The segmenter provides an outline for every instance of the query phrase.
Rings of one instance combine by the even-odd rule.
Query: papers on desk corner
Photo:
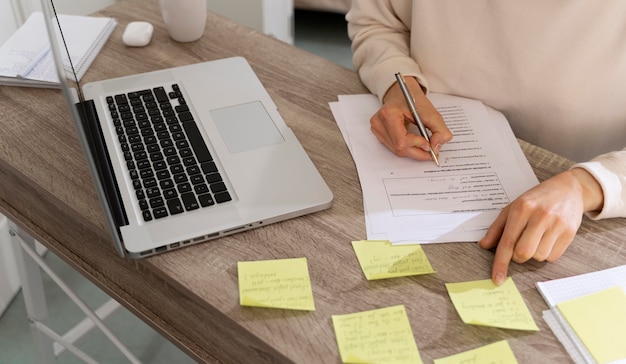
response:
[[[0,48],[0,84],[5,85],[43,87],[59,87],[59,81],[54,64],[44,19],[42,12],[34,12],[27,20]],[[99,52],[109,37],[117,23],[113,18],[69,15],[59,14],[58,17],[77,78],[80,80]],[[64,68],[69,77],[73,78],[68,56],[64,53]]]
[[[626,347],[624,339],[626,335],[626,265],[575,276],[537,283],[537,288],[550,308],[543,312],[543,318],[569,354],[573,361],[578,364],[585,363],[626,363]]]
[[[503,115],[477,101],[453,96],[431,93],[428,97],[441,114],[454,136],[452,141],[443,146],[439,156],[441,167],[437,167],[432,161],[419,161],[397,157],[383,146],[370,131],[370,117],[382,106],[375,95],[340,95],[337,101],[329,104],[356,165],[362,189],[368,240],[388,240],[394,244],[403,244],[476,241],[481,238],[504,206],[538,183],[534,174],[507,122]]]

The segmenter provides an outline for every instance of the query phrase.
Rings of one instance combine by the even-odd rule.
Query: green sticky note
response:
[[[368,280],[372,280],[435,273],[420,245],[393,245],[388,241],[378,241],[371,240],[367,241],[353,241],[352,244],[363,272]]]
[[[510,329],[539,331],[525,303],[513,281],[510,277],[500,286],[495,285],[490,279],[457,283],[447,283],[446,286],[451,299],[462,320],[468,324],[496,327]]]
[[[257,261],[238,263],[238,273],[240,300],[241,306],[248,306],[312,311],[315,310],[313,297],[306,258]]]
[[[510,346],[506,340],[502,340],[485,346],[446,357],[434,360],[434,364],[483,364],[506,363],[514,364],[518,363]]]
[[[574,331],[587,348],[589,352],[598,363],[606,363],[626,358],[626,296],[621,288],[617,286],[609,289],[558,304],[557,307]]]
[[[401,364],[420,364],[422,363],[404,305],[390,307],[344,315],[333,315],[332,320],[341,357],[342,363],[378,363]]]

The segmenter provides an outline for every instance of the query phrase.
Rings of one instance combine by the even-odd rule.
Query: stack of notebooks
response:
[[[575,363],[626,363],[626,265],[572,277],[537,283],[537,288],[550,308],[543,313],[544,319],[548,325],[566,349]]]
[[[0,85],[44,87],[59,87],[59,82],[50,50],[49,41],[42,13],[34,12],[27,20],[0,48]],[[63,31],[62,35],[67,45],[69,54],[78,80],[82,77],[111,34],[117,23],[113,18],[67,15],[60,14],[58,19]],[[64,67],[68,77],[73,78],[72,71],[67,54],[64,58]],[[58,38],[62,34],[57,34]]]

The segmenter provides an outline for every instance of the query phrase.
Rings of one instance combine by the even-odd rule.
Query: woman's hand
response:
[[[424,124],[431,131],[430,144],[423,136],[410,133],[407,129],[408,125],[414,122],[405,99],[397,83],[392,86],[383,99],[383,106],[370,120],[372,131],[379,141],[397,156],[412,158],[418,160],[431,160],[429,151],[431,147],[437,155],[441,146],[451,140],[453,136],[445,124],[442,117],[426,97],[416,79],[412,77],[406,77],[407,86],[414,96],[417,110]]]
[[[498,285],[504,283],[510,261],[522,263],[532,259],[551,262],[557,260],[564,252],[572,241],[581,223],[584,212],[601,210],[603,203],[603,195],[601,187],[594,177],[583,169],[575,168],[550,178],[523,194],[503,209],[478,245],[488,250],[497,246],[492,271],[492,280]]]

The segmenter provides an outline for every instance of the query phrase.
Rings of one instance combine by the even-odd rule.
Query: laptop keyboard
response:
[[[178,85],[174,83],[170,90],[160,87],[106,97],[111,115],[133,184],[138,202],[145,222],[230,201],[231,196],[213,159],[202,137]]]

